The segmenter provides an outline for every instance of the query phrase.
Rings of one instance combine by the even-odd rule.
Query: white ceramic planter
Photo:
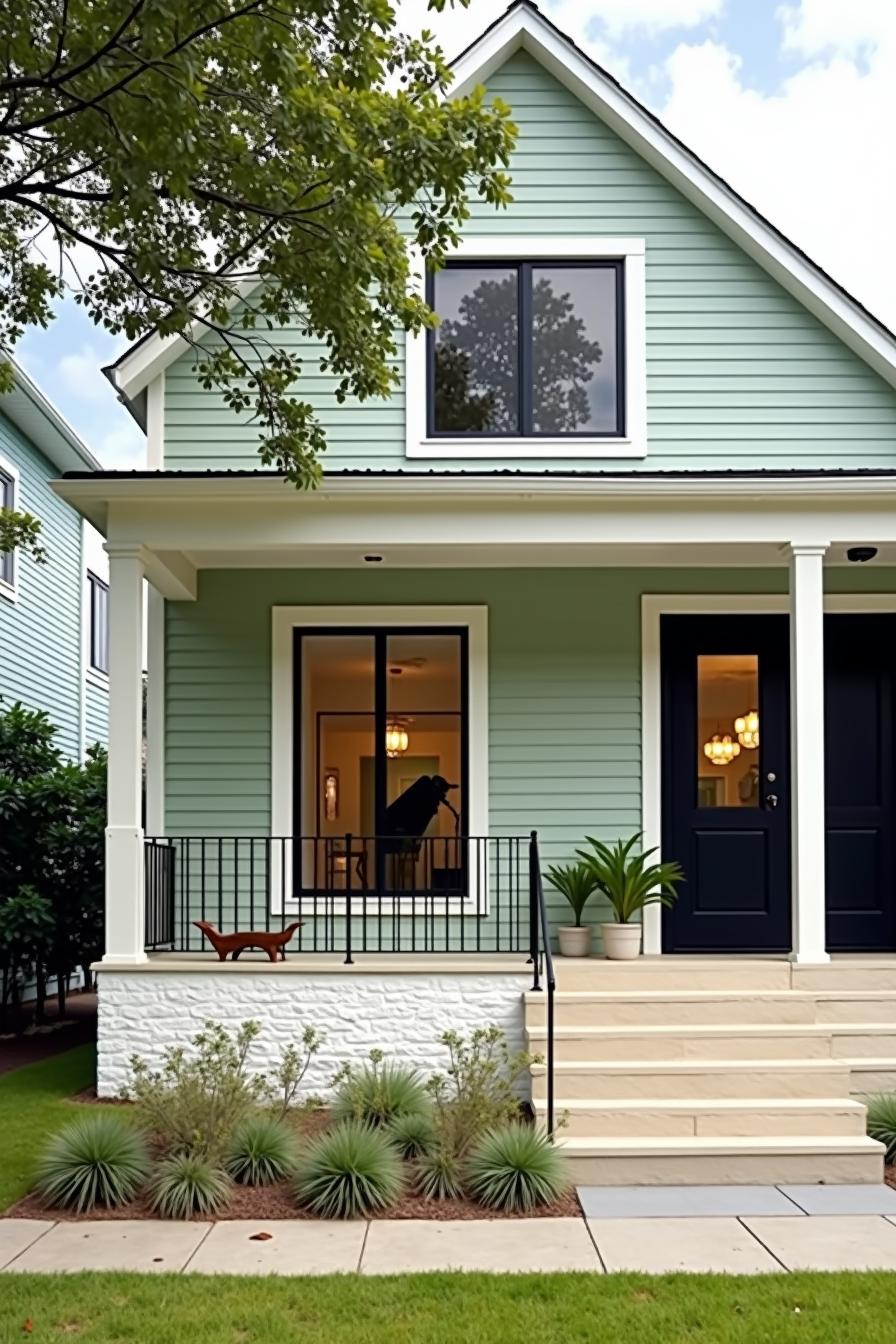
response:
[[[576,957],[581,958],[590,956],[592,951],[592,928],[588,926],[577,927],[573,926],[563,926],[558,928],[558,938],[560,954],[566,957]]]
[[[614,960],[632,960],[638,958],[641,947],[642,927],[640,923],[614,923],[601,924],[601,928],[605,957]]]

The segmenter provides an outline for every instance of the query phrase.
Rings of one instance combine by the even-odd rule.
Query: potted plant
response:
[[[642,839],[641,832],[624,841],[620,839],[610,845],[587,836],[590,852],[582,850],[577,851],[596,888],[606,896],[614,915],[614,922],[601,925],[605,955],[610,959],[625,960],[638,958],[641,946],[642,926],[636,918],[649,905],[657,903],[669,907],[677,897],[677,887],[684,879],[683,871],[676,862],[655,863],[649,862],[656,849],[637,853],[633,852]]]
[[[597,888],[597,881],[584,862],[551,866],[546,869],[547,882],[564,897],[573,911],[575,922],[573,926],[561,926],[558,930],[559,948],[561,955],[571,957],[586,957],[591,954],[592,928],[581,923],[584,907]]]

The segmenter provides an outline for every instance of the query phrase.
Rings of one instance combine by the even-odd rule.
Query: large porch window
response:
[[[460,895],[465,891],[465,860],[461,837],[468,835],[468,661],[466,628],[300,628],[294,630],[294,834],[301,837],[300,886],[307,891],[449,892]]]

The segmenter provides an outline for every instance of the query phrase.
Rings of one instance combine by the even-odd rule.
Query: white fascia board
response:
[[[16,361],[6,356],[13,370],[13,389],[0,400],[0,408],[32,444],[60,471],[81,470],[100,471],[102,466],[85,444],[41,389]]]
[[[614,81],[595,66],[535,10],[523,7],[511,11],[454,65],[453,97],[485,82],[491,73],[517,49],[524,49],[732,239],[765,270],[889,382],[896,387],[896,339],[747,204]]]

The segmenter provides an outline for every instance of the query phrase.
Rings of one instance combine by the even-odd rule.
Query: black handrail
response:
[[[530,911],[530,955],[533,965],[533,991],[542,992],[542,976],[547,986],[546,1034],[547,1132],[553,1142],[555,1125],[554,1120],[555,1101],[554,1092],[554,1000],[556,983],[551,950],[550,933],[541,874],[537,835],[535,831],[530,834],[529,853]]]

